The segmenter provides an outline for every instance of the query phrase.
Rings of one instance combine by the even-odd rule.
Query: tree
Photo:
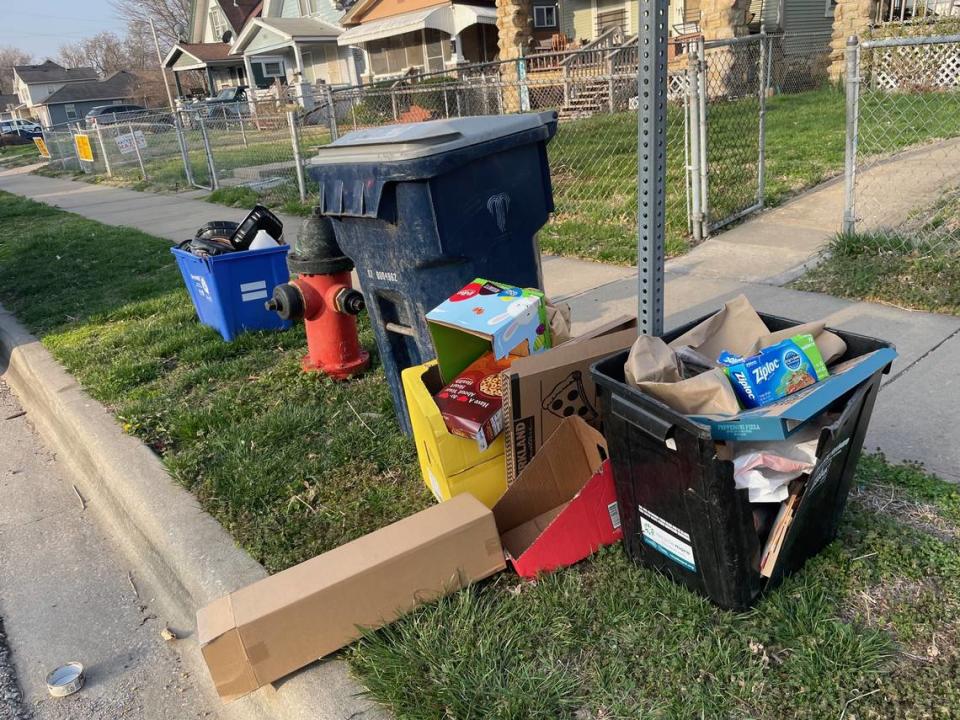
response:
[[[13,85],[13,70],[14,66],[27,64],[32,60],[30,54],[13,46],[2,46],[0,49],[0,94],[13,94],[14,90]]]
[[[117,71],[133,69],[125,41],[112,32],[100,32],[94,36],[61,46],[59,50],[59,58],[66,67],[94,67],[102,77]]]
[[[111,0],[111,4],[120,16],[127,21],[128,27],[139,26],[149,32],[149,20],[153,19],[162,50],[167,50],[175,44],[179,38],[179,32],[189,30],[191,10],[191,0]]]

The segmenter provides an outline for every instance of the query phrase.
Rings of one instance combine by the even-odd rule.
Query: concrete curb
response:
[[[33,335],[28,333],[0,304],[0,373],[16,394],[46,444],[62,459],[99,518],[111,532],[137,572],[155,594],[174,627],[193,633],[196,609],[229,592],[268,575],[264,568],[239,547],[216,520],[204,512],[195,498],[171,479],[158,457],[138,440],[124,433],[105,407],[88,396]],[[351,677],[344,661],[330,660],[318,662],[274,687],[269,686],[223,708],[224,717],[295,720],[389,720],[391,715],[364,695],[366,691]],[[184,659],[206,678],[197,643],[188,636],[182,644]]]

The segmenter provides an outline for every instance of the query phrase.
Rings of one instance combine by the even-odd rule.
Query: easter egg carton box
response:
[[[426,319],[436,353],[440,374],[444,383],[449,383],[486,352],[492,352],[495,359],[500,360],[511,354],[522,356],[532,355],[550,348],[552,344],[544,295],[540,290],[517,287],[484,279],[477,278],[428,313]]]

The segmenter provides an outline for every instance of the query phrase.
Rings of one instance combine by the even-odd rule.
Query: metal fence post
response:
[[[393,115],[394,121],[397,122],[398,120],[398,111],[396,94],[393,88],[391,88],[390,93]]]
[[[758,190],[757,201],[762,209],[765,199],[765,130],[767,67],[767,37],[763,28],[761,28],[760,36],[759,59],[759,127],[758,150]]]
[[[142,174],[143,180],[148,180],[148,179],[138,142],[132,124],[128,122],[128,127],[129,133]]]
[[[700,141],[700,175],[701,209],[704,225],[709,224],[710,212],[708,135],[707,131],[708,105],[707,101],[709,93],[708,76],[708,70],[704,40],[701,34],[697,40],[697,51],[700,59],[699,64],[699,94],[696,100],[699,106],[699,125],[698,130]]]
[[[243,112],[240,105],[238,104],[237,108],[240,131],[243,144],[245,148],[248,147],[248,143],[245,131],[243,115]]]
[[[95,128],[100,148],[104,158],[105,170],[109,178],[113,176],[112,170],[105,144],[103,138],[100,124],[96,122]]]
[[[615,112],[615,99],[614,76],[614,63],[612,54],[608,54],[606,64],[606,69],[608,77],[608,103],[609,111],[611,114]]]
[[[306,191],[303,165],[300,148],[300,138],[296,115],[295,111],[288,111],[287,116],[291,136],[297,183],[298,183],[299,197],[301,202],[306,202]]]
[[[690,51],[687,79],[687,91],[689,98],[688,104],[690,145],[690,160],[689,173],[692,179],[691,186],[691,221],[692,233],[694,241],[699,243],[704,237],[704,216],[702,210],[701,164],[700,129],[701,123],[699,97],[700,64],[697,50]]]
[[[849,36],[846,46],[846,129],[845,152],[845,194],[842,230],[843,234],[852,234],[855,229],[856,218],[855,205],[855,194],[858,136],[859,96],[860,83],[859,70],[860,47],[857,36]]]
[[[205,122],[201,111],[197,113],[197,116],[205,152],[210,179],[210,186],[211,190],[215,190],[219,189],[219,185],[216,173],[215,163],[213,156]]]
[[[186,140],[183,133],[182,122],[178,113],[174,113],[174,125],[182,160],[184,166],[185,174],[188,184],[192,186],[196,185],[193,177]]]
[[[664,310],[664,277],[666,153],[667,91],[667,0],[640,0],[639,5],[638,119],[638,328],[641,334],[660,336],[663,332]]]

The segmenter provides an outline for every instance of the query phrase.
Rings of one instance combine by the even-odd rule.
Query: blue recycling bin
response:
[[[272,295],[274,287],[289,280],[286,257],[289,247],[283,244],[277,247],[229,253],[216,256],[201,257],[177,248],[172,249],[200,322],[217,330],[227,342],[246,331],[265,330],[283,330],[291,327],[291,321],[281,319],[276,313],[266,310],[265,302]]]
[[[543,288],[537,233],[554,209],[546,146],[557,130],[557,115],[554,111],[519,115],[471,117],[387,126],[352,132],[320,150],[308,165],[308,175],[319,187],[319,211],[331,218],[339,246],[355,264],[400,424],[407,434],[411,431],[401,380],[401,371],[436,357],[424,317],[427,312],[478,276],[523,287]]]

